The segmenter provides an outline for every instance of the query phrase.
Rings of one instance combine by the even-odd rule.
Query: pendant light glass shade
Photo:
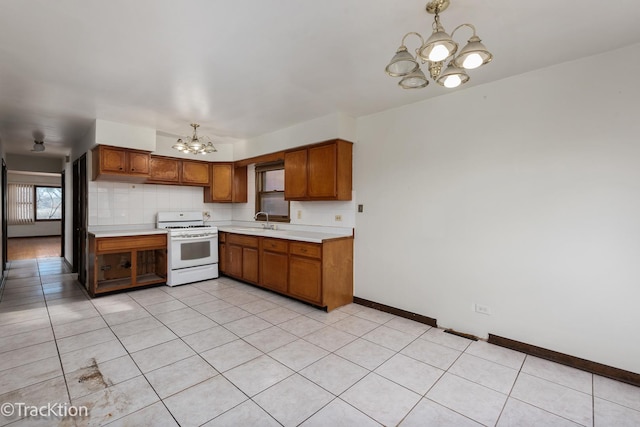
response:
[[[388,75],[395,77],[401,77],[409,75],[418,69],[419,65],[413,56],[408,52],[406,47],[404,45],[399,47],[397,51],[385,69]]]
[[[467,43],[454,60],[455,64],[459,67],[467,69],[475,69],[491,61],[493,57],[492,55],[481,42],[480,38],[475,35],[469,39]]]
[[[422,59],[434,62],[444,61],[445,60],[456,53],[458,46],[456,42],[446,33],[441,25],[438,25],[436,30],[433,33],[419,49],[418,54]]]
[[[440,74],[436,81],[441,85],[447,88],[454,88],[459,86],[467,82],[469,78],[464,69],[456,66],[452,60],[448,65],[444,72]]]
[[[417,70],[401,79],[398,84],[404,89],[415,89],[422,88],[426,87],[429,83],[425,75],[419,67]]]

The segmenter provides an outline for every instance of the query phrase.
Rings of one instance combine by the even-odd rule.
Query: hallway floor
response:
[[[158,287],[90,299],[59,257],[11,262],[0,304],[0,425],[24,425],[205,426],[395,426],[640,426],[640,388],[580,371],[480,341],[476,342],[444,333],[438,329],[355,304],[326,313],[290,299],[225,278],[176,287]],[[19,417],[19,403],[37,406],[58,403],[87,408],[88,417]]]
[[[8,260],[18,260],[40,258],[57,257],[61,256],[61,236],[46,236],[44,237],[16,237],[7,239],[7,256]]]

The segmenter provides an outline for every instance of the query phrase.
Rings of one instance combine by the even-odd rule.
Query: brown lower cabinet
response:
[[[312,243],[265,237],[251,236],[229,233],[220,233],[220,271],[224,274],[321,307],[326,307],[328,311],[353,301],[353,238],[349,237],[327,240],[320,243]]]
[[[258,258],[259,238],[254,236],[241,235],[237,234],[227,234],[225,239],[226,241],[226,269],[229,275],[242,280],[253,283],[258,283]]]
[[[167,236],[163,234],[111,237],[96,237],[93,233],[89,233],[88,291],[92,297],[105,293],[166,282],[167,276]]]

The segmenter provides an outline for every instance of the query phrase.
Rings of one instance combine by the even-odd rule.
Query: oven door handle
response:
[[[212,234],[204,236],[190,237],[172,237],[171,236],[170,241],[191,241],[206,240],[210,240],[218,237],[218,236],[217,232],[216,234]]]

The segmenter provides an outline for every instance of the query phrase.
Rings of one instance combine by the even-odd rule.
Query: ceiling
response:
[[[446,94],[447,90],[433,83],[425,89],[410,91],[400,89],[383,71],[406,32],[416,31],[428,37],[433,17],[424,11],[426,0],[325,0],[318,2],[294,0],[102,0],[5,0],[0,15],[0,137],[6,153],[63,156],[96,118],[150,127],[169,134],[188,134],[191,121],[201,123],[203,132],[211,136],[245,139],[336,112],[356,117]],[[458,90],[640,42],[640,2],[629,0],[606,2],[599,0],[539,0],[532,2],[505,0],[454,0],[440,18],[448,32],[463,22],[472,23],[495,58],[491,64],[470,72],[471,82]],[[30,153],[37,131],[44,135],[46,153]],[[463,28],[455,37],[461,45],[469,35]],[[416,49],[415,40],[408,39],[409,51]],[[603,76],[614,64],[603,65]]]

